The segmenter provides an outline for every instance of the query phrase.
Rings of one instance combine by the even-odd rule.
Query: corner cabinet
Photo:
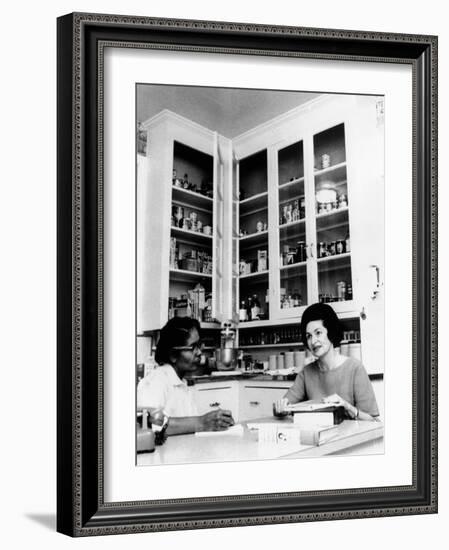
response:
[[[239,332],[266,326],[296,324],[306,306],[317,301],[330,302],[342,319],[357,320],[362,346],[362,359],[369,373],[382,373],[384,344],[383,325],[384,221],[384,145],[383,103],[380,97],[324,95],[254,128],[231,140],[169,111],[163,111],[142,125],[148,133],[147,157],[138,162],[138,266],[137,294],[139,332],[159,329],[171,315],[185,311],[182,297],[200,287],[200,311],[188,312],[202,319],[239,321]],[[256,320],[250,320],[250,301],[255,305]]]
[[[297,322],[306,306],[317,301],[330,303],[341,318],[359,319],[363,361],[369,373],[378,373],[383,371],[383,327],[384,209],[383,101],[378,97],[358,96],[324,96],[253,129],[233,140],[234,153],[239,163],[240,281],[240,308],[255,294],[263,312],[257,320],[241,320],[240,330]],[[260,265],[260,255],[266,260]]]
[[[227,237],[225,227],[229,227],[226,191],[227,183],[232,177],[231,149],[230,142],[216,133],[169,111],[165,110],[142,125],[148,136],[147,156],[138,160],[137,185],[137,302],[138,306],[137,325],[138,333],[160,329],[172,315],[190,315],[198,318],[206,328],[229,317],[231,305],[229,299],[227,309],[225,297],[230,296],[230,291],[224,287],[224,260]]]

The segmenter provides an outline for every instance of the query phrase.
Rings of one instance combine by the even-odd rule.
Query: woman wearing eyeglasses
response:
[[[154,409],[163,409],[170,419],[166,432],[169,435],[207,431],[214,431],[225,430],[234,424],[231,412],[226,410],[213,410],[203,415],[199,415],[193,395],[185,380],[185,376],[197,369],[201,355],[200,326],[197,320],[187,317],[176,317],[167,322],[165,326],[161,329],[159,341],[156,348],[155,359],[158,364],[149,374],[140,381],[137,387],[137,408]]]

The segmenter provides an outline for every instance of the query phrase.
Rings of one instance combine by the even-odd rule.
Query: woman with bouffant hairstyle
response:
[[[307,365],[297,376],[292,386],[287,392],[284,398],[276,403],[275,411],[280,415],[284,412],[286,405],[310,400],[326,402],[344,407],[346,416],[351,419],[364,420],[375,420],[379,413],[373,389],[365,369],[360,361],[354,358],[341,355],[336,349],[339,345],[342,338],[342,331],[339,319],[330,305],[319,303],[307,307],[302,316],[300,328],[303,345],[314,355],[315,360]]]

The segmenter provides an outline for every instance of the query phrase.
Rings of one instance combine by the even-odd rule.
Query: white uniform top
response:
[[[156,367],[138,383],[137,390],[137,406],[140,408],[163,408],[168,416],[175,417],[198,416],[198,412],[193,393],[187,385],[186,381],[179,378],[172,366],[168,364]]]

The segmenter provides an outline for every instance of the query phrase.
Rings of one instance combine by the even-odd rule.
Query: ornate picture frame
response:
[[[82,536],[185,529],[191,529],[429,513],[437,513],[437,40],[436,36],[390,34],[356,31],[253,25],[249,24],[76,13],[58,18],[58,353],[58,484],[57,531],[73,536]],[[408,65],[412,70],[412,98],[413,154],[411,159],[413,200],[412,211],[413,250],[412,281],[413,340],[412,345],[412,483],[408,485],[315,491],[266,493],[152,500],[151,490],[146,501],[106,502],[104,496],[104,292],[104,214],[103,130],[104,54],[106,47],[207,52],[279,58],[290,57],[371,63]]]

